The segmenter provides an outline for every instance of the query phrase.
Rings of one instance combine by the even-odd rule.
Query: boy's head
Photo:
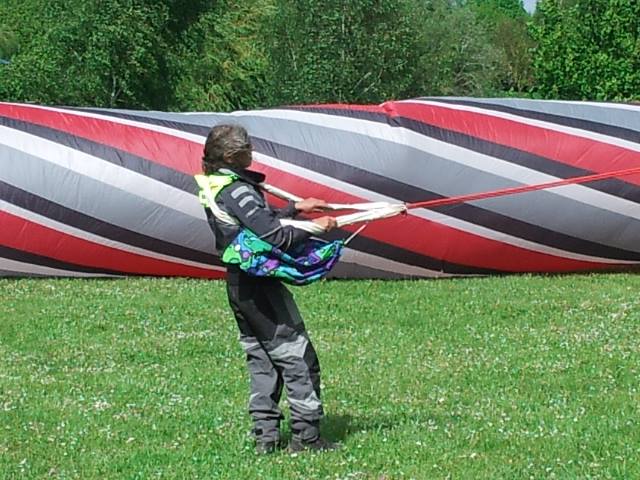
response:
[[[252,158],[252,147],[249,136],[245,128],[239,125],[227,124],[221,124],[212,128],[207,137],[204,148],[203,163],[203,169],[206,174],[210,174],[224,167],[248,168],[251,164]]]

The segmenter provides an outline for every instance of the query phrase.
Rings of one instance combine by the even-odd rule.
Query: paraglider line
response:
[[[461,195],[439,199],[405,204],[407,209],[424,208],[431,208],[461,203],[514,194],[553,188],[569,185],[585,183],[609,178],[626,176],[634,174],[640,174],[640,166],[634,168],[570,178],[537,184],[506,188],[492,191]]]

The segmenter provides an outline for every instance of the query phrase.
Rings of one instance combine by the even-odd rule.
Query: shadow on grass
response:
[[[398,426],[399,421],[392,417],[379,416],[375,418],[355,418],[350,415],[327,415],[322,422],[322,433],[328,440],[342,442],[350,435],[358,432],[375,431],[377,432],[391,429]]]

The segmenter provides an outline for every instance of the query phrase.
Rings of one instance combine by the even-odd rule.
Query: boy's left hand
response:
[[[295,208],[300,211],[306,213],[316,212],[325,210],[329,207],[326,201],[314,198],[308,198],[295,203]]]

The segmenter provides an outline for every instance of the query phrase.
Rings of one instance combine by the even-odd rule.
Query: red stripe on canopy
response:
[[[124,251],[117,248],[103,245],[71,235],[0,210],[0,222],[3,226],[0,230],[0,244],[19,250],[48,257],[69,263],[98,268],[103,268],[116,271],[146,275],[169,276],[187,276],[205,278],[223,278],[223,272],[209,270],[164,260],[155,259],[138,254]],[[32,239],[39,239],[35,243]]]

